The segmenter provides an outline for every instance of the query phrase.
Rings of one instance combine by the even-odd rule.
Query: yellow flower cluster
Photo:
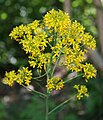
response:
[[[53,77],[50,79],[48,79],[46,87],[47,87],[48,91],[52,92],[50,91],[54,90],[61,90],[63,88],[64,84],[63,80],[60,79],[60,77]]]
[[[51,11],[47,12],[47,13],[43,18],[43,20],[39,21],[40,20],[36,20],[29,24],[25,25],[21,25],[13,29],[10,35],[11,38],[19,42],[19,44],[22,44],[23,48],[26,52],[28,55],[30,67],[31,65],[33,68],[44,69],[46,70],[49,63],[49,66],[54,63],[55,64],[58,59],[58,57],[62,56],[61,65],[66,66],[67,69],[73,71],[79,72],[83,72],[86,79],[86,81],[91,78],[96,76],[96,71],[94,67],[90,64],[84,64],[85,59],[85,55],[88,51],[86,48],[94,50],[96,46],[96,42],[94,38],[88,33],[85,32],[85,28],[79,23],[75,20],[74,22],[71,21],[69,15],[66,13],[60,10],[55,11],[57,10],[52,9]],[[21,85],[24,80],[25,82],[28,86],[31,78],[28,74],[26,77],[22,78],[22,75],[25,76],[22,72],[18,70],[18,74],[16,75],[14,71],[9,72],[11,73],[6,73],[6,75],[5,82],[6,80],[9,85],[12,85],[13,81],[13,80],[18,82]],[[47,88],[50,92],[54,89],[58,90],[62,88],[63,86],[63,81],[58,78],[52,77],[54,78],[52,78],[48,80]],[[80,89],[85,88],[82,85]],[[26,81],[28,77],[29,79],[30,77],[29,81]],[[29,72],[29,73],[31,77],[31,72]],[[19,76],[17,77],[15,79],[15,76]],[[26,80],[23,79],[26,78]],[[11,82],[11,83],[8,82],[12,81]],[[8,76],[10,75],[11,77]],[[79,86],[78,89],[79,91]]]
[[[5,73],[5,77],[3,81],[4,83],[10,85],[8,86],[12,86],[14,82],[15,80],[16,82],[17,77],[16,79],[16,74],[14,70],[13,71],[7,72]]]
[[[60,54],[64,57],[63,63],[62,64],[66,66],[67,66],[67,68],[73,71],[75,70],[77,72],[82,71],[82,62],[84,62],[85,58],[84,56],[87,51],[84,47],[85,45],[89,48],[91,49],[95,49],[96,45],[96,41],[95,40],[92,36],[87,33],[84,32],[85,28],[79,23],[76,21],[72,22],[68,14],[60,10],[57,11],[53,9],[51,11],[47,12],[48,13],[44,16],[42,21],[40,21],[36,20],[31,23],[27,25],[21,25],[18,27],[14,28],[12,32],[10,34],[11,38],[15,39],[15,40],[19,41],[19,43],[23,45],[23,49],[27,52],[25,53],[29,53],[29,62],[30,64],[34,69],[37,65],[37,68],[41,69],[44,67],[46,70],[46,66],[50,61],[50,56],[51,52],[53,53],[52,57],[52,61],[55,62],[57,58]],[[47,48],[50,47],[50,52],[46,52],[45,48],[46,49]]]
[[[9,72],[6,72],[5,77],[3,82],[6,84],[9,84],[7,85],[12,86],[14,82],[16,82],[20,84],[20,85],[23,84],[27,85],[28,86],[30,84],[32,76],[32,74],[31,69],[29,72],[28,67],[24,68],[24,66],[20,71],[19,69],[16,75],[16,72],[14,70]]]
[[[96,70],[93,66],[92,64],[88,63],[86,63],[83,67],[84,72],[84,76],[82,76],[86,78],[86,82],[88,82],[89,79],[95,77],[96,77]]]
[[[48,14],[45,15],[43,20],[46,27],[47,25],[48,29],[48,31],[49,29],[51,33],[52,31],[56,33],[56,34],[60,36],[60,35],[64,35],[62,36],[66,35],[66,33],[70,27],[71,25],[71,21],[69,16],[68,13],[66,13],[60,10],[57,11],[53,9],[50,11],[46,13]]]
[[[50,56],[50,53],[44,53],[45,47],[47,47],[47,45],[45,45],[49,42],[46,40],[47,36],[46,32],[40,27],[43,27],[39,25],[39,21],[35,20],[34,22],[27,25],[28,26],[24,25],[20,25],[19,27],[14,28],[12,32],[10,34],[11,38],[16,39],[14,40],[19,41],[19,43],[23,45],[23,49],[27,52],[25,53],[29,53],[29,62],[32,67],[35,68],[35,66],[36,66],[41,69],[42,69],[43,65],[45,66]]]
[[[88,91],[88,90],[85,85],[75,85],[74,88],[77,89],[78,93],[77,97],[79,101],[83,96],[87,96],[88,98],[89,94],[87,93]]]

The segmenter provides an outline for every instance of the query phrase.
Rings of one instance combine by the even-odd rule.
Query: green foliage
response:
[[[66,116],[64,120],[78,120],[78,117],[74,114],[71,113],[70,115]]]
[[[3,104],[1,100],[0,101],[0,120],[4,120],[7,116],[7,115],[4,104]]]
[[[18,103],[14,103],[10,104],[9,108],[8,109],[8,113],[7,111],[8,115],[8,119],[13,120],[44,120],[45,118],[45,102],[44,100],[39,98],[40,97],[34,96],[33,97],[31,96],[32,97],[28,100],[22,100]],[[49,104],[50,108],[53,108],[54,106],[54,104],[51,100]],[[55,114],[52,114],[50,119],[48,120],[55,120]]]
[[[36,98],[38,99],[32,99],[30,103],[27,103],[24,110],[23,109],[20,115],[19,113],[21,120],[40,120],[45,119],[45,114],[44,116],[45,112],[44,113],[45,109],[45,105],[44,107],[45,103],[44,105],[43,103],[40,99]]]

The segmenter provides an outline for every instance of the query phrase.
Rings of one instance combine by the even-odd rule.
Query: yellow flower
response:
[[[49,92],[50,91],[51,92],[53,90],[61,90],[63,88],[64,84],[63,80],[60,79],[60,77],[52,77],[50,80],[49,78],[46,86]]]
[[[82,37],[83,41],[83,44],[89,48],[93,50],[96,48],[96,41],[93,37],[93,35],[92,37],[89,33],[85,33],[85,35],[84,33]]]
[[[90,95],[86,92],[88,92],[88,90],[86,86],[84,85],[75,85],[74,87],[77,91],[78,92],[77,97],[79,101],[83,96],[89,97],[88,96]]]
[[[47,88],[50,92],[54,89],[55,89],[55,86],[52,79],[50,79],[49,78],[48,83],[46,86]]]
[[[55,31],[56,32],[57,32],[62,35],[65,34],[65,31],[66,33],[71,24],[71,22],[70,18],[68,14],[63,12],[64,11],[59,10],[57,11],[53,9],[50,11],[46,13],[48,14],[45,15],[43,20],[46,27],[47,25],[48,29],[52,29],[52,27]]]
[[[4,83],[10,85],[8,86],[12,86],[14,82],[16,82],[20,84],[20,85],[23,84],[27,85],[28,86],[30,84],[32,76],[32,74],[31,69],[29,72],[28,67],[26,68],[23,67],[21,70],[18,70],[17,74],[14,70],[9,72],[6,72],[4,80]]]
[[[56,90],[61,90],[64,86],[64,82],[61,80],[56,86]]]
[[[32,74],[31,69],[29,72],[28,67],[26,68],[23,67],[21,70],[18,70],[17,77],[17,78],[16,82],[20,84],[21,86],[21,84],[25,84],[25,85],[29,86],[30,83],[32,78]]]
[[[17,79],[16,74],[14,70],[13,71],[7,72],[6,71],[5,77],[3,81],[4,83],[10,85],[8,86],[12,86],[15,80],[16,82]]]
[[[95,79],[96,75],[96,70],[93,66],[92,64],[88,63],[87,62],[84,66],[83,64],[84,76],[82,76],[86,78],[86,82],[88,82],[89,79],[94,77]]]

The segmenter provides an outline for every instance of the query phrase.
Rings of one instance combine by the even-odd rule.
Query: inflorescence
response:
[[[68,70],[75,71],[78,73],[84,73],[83,77],[84,77],[87,83],[89,79],[93,77],[96,77],[96,70],[93,66],[93,65],[89,63],[85,63],[85,54],[89,53],[88,52],[88,48],[94,50],[96,47],[96,42],[95,40],[89,33],[85,32],[85,28],[79,23],[76,20],[72,22],[68,14],[60,10],[57,11],[53,9],[51,11],[47,12],[47,13],[43,18],[42,20],[36,20],[29,24],[25,25],[21,25],[13,29],[9,36],[13,39],[19,42],[20,45],[21,43],[24,50],[28,56],[30,66],[34,68],[47,70],[48,69],[48,65],[55,64],[58,58],[58,57],[62,56],[61,59],[60,64],[61,66],[65,66]],[[18,70],[18,71],[17,75],[14,70],[8,73],[6,73],[4,81],[9,85],[12,86],[13,82],[15,81],[20,84],[24,83],[27,85],[29,85],[31,78],[32,73],[26,68],[21,69],[23,70]],[[60,90],[64,85],[64,81],[59,78],[58,78],[51,76],[52,77],[47,80],[47,84],[46,86],[49,91],[56,90]],[[76,88],[78,92],[77,96],[79,100],[83,95],[88,96],[87,94],[87,90],[86,86],[81,85],[75,85],[74,88]]]

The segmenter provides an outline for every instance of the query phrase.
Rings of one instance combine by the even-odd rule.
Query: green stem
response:
[[[52,71],[51,76],[53,76],[54,72],[59,60],[61,54],[61,50],[59,53],[59,55],[54,66]]]
[[[48,97],[49,97],[47,92],[46,103],[46,111],[45,120],[48,120],[48,115],[49,111],[48,102],[49,102]]]
[[[48,45],[52,48],[52,46],[48,41]]]
[[[46,100],[46,111],[45,120],[48,120],[49,106],[49,99],[48,88],[47,91],[47,93],[46,97],[47,95]],[[47,83],[48,85],[49,74],[47,74]]]
[[[76,93],[75,95],[68,99],[63,102],[50,111],[48,114],[49,115],[61,107],[67,103],[77,95]]]
[[[46,73],[38,77],[33,78],[31,79],[36,79],[41,78],[48,74],[50,70],[50,68]]]
[[[73,78],[69,79],[63,82],[66,83],[72,81],[74,79],[83,75],[83,73],[80,74]]]
[[[47,97],[47,95],[35,90],[33,90],[22,84],[21,84],[23,87],[33,92],[34,93],[35,93],[42,96]]]

